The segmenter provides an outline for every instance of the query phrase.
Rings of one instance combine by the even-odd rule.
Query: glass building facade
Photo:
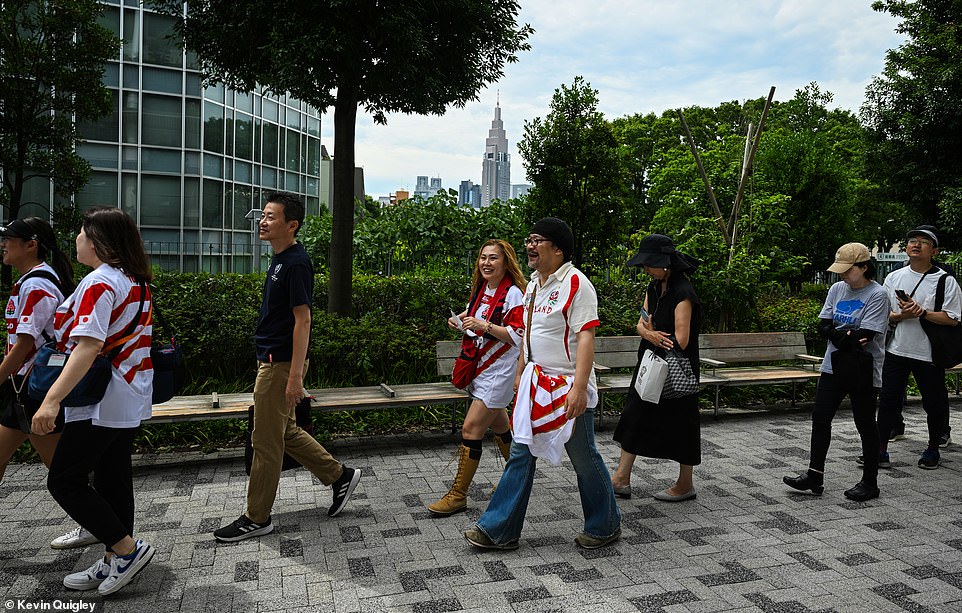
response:
[[[81,209],[97,205],[120,206],[137,221],[153,263],[167,269],[216,272],[247,272],[261,269],[262,248],[256,236],[253,209],[260,209],[267,194],[278,189],[302,195],[308,214],[318,214],[321,155],[321,118],[317,110],[298,100],[284,96],[236,92],[220,86],[203,87],[196,57],[183,51],[174,35],[174,19],[143,8],[136,0],[106,0],[102,23],[124,41],[120,53],[106,67],[104,79],[112,94],[113,111],[101,120],[80,126],[85,141],[77,150],[93,167],[90,181],[74,199]]]

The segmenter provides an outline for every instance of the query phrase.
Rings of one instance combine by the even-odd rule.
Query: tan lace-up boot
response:
[[[438,516],[447,516],[467,509],[466,501],[467,490],[477,470],[479,463],[479,459],[470,457],[471,449],[462,444],[459,448],[458,468],[452,488],[438,501],[427,506],[428,510]]]
[[[504,441],[501,437],[501,435],[495,434],[494,437],[495,442],[505,461],[509,459],[510,455],[511,441]]]

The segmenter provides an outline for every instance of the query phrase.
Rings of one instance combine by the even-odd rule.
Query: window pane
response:
[[[267,187],[272,188],[276,188],[277,175],[277,171],[271,168],[263,167],[262,170],[262,176],[261,185]]]
[[[234,180],[238,182],[251,183],[251,164],[246,162],[236,161],[234,164]]]
[[[201,154],[197,152],[185,152],[184,173],[186,174],[201,174]]]
[[[144,94],[142,102],[143,106],[142,143],[148,145],[158,145],[176,147],[181,147],[181,98]]]
[[[117,206],[118,177],[116,172],[101,172],[95,171],[91,173],[90,180],[76,196],[75,201],[82,210],[96,206]]]
[[[103,77],[103,84],[108,87],[115,88],[120,88],[120,66],[118,63],[110,62],[105,67]]]
[[[224,111],[223,107],[205,101],[204,106],[204,149],[208,151],[219,153],[223,153],[224,115]]]
[[[224,99],[224,86],[221,84],[215,84],[204,89],[204,97],[208,99],[223,103]]]
[[[180,224],[181,202],[180,196],[181,188],[180,177],[142,175],[141,213],[140,220],[141,224],[150,225],[172,225],[176,226]]]
[[[235,144],[234,153],[235,157],[247,160],[252,159],[253,145],[253,118],[249,115],[237,113],[235,121]]]
[[[299,134],[292,130],[285,130],[286,134],[286,169],[293,171],[297,171],[299,168],[300,157],[299,152]]]
[[[234,202],[233,203],[233,228],[241,230],[246,229],[251,229],[253,222],[245,217],[252,208],[252,190],[250,186],[235,185],[233,189]]]
[[[185,99],[185,148],[200,148],[200,116],[201,104],[200,100]]]
[[[50,203],[51,181],[49,178],[41,177],[34,177],[24,181],[21,201],[22,205],[29,205],[30,211],[36,211],[35,215],[45,218],[49,218]],[[26,217],[27,207],[25,206],[20,210],[20,218]]]
[[[182,73],[177,71],[145,67],[143,70],[143,89],[168,93],[178,94],[182,93]]]
[[[139,147],[133,146],[124,146],[122,149],[122,169],[127,170],[138,170],[139,166]]]
[[[276,122],[278,114],[278,107],[277,103],[273,101],[268,99],[263,99],[263,116],[265,120]]]
[[[144,44],[143,59],[144,63],[155,64],[180,68],[182,64],[182,54],[179,37],[175,32],[175,22],[174,18],[153,13],[144,12]]]
[[[201,81],[200,74],[188,72],[186,75],[186,95],[200,97],[201,95]]]
[[[128,173],[124,173],[121,177],[121,208],[135,220],[137,220],[137,209],[138,201],[137,196],[138,192],[137,175]]]
[[[214,155],[204,154],[203,159],[204,168],[202,173],[206,176],[221,178],[223,177],[223,158]]]
[[[202,221],[204,227],[219,228],[223,227],[223,201],[224,197],[223,186],[223,182],[204,179],[203,184],[203,200]]]
[[[276,124],[269,123],[265,123],[263,130],[263,142],[262,163],[272,166],[278,166],[278,141],[279,129]]]
[[[200,221],[200,180],[196,178],[185,178],[184,183],[184,225],[188,227],[198,228]],[[196,235],[192,240],[196,241]]]
[[[123,67],[123,87],[129,89],[140,89],[140,78],[139,67],[136,65],[125,64]]]
[[[253,97],[250,93],[242,92],[236,92],[235,97],[235,105],[238,110],[245,111],[249,113],[253,113]]]
[[[103,145],[87,143],[82,143],[77,146],[77,153],[91,164],[92,167],[98,167],[110,169],[116,169],[118,165],[118,161],[119,153],[116,145]]]
[[[140,39],[140,12],[136,10],[125,9],[124,14],[122,52],[123,60],[134,61],[139,61]]]
[[[142,148],[141,153],[141,166],[142,170],[160,172],[181,173],[181,152],[176,150],[158,149]]]
[[[110,90],[111,100],[111,110],[109,114],[93,122],[83,122],[78,124],[78,129],[83,138],[87,140],[117,142],[119,131],[119,93],[115,90]],[[116,154],[113,162],[116,164]]]
[[[122,130],[123,142],[128,143],[137,143],[139,131],[139,109],[138,94],[135,92],[123,92],[123,99],[122,122]]]
[[[234,128],[233,111],[225,109],[226,113],[225,126],[225,155],[233,155],[234,143]]]
[[[308,138],[307,165],[306,171],[308,175],[316,176],[319,175],[320,169],[320,140],[315,138]]]

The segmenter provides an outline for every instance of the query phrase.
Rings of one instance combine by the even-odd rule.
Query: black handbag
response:
[[[103,398],[111,378],[112,362],[135,329],[142,311],[146,292],[146,286],[141,281],[141,294],[138,314],[123,331],[120,339],[106,354],[102,352],[96,356],[87,373],[65,397],[61,402],[61,406],[81,407],[99,403]],[[36,355],[30,370],[27,385],[28,396],[38,402],[43,402],[53,383],[60,377],[69,355],[58,348],[56,341],[51,340],[41,346]]]
[[[932,360],[935,365],[941,368],[951,368],[962,363],[962,324],[957,323],[953,326],[947,326],[934,323],[924,319],[919,319],[919,322],[927,336],[931,346]],[[943,274],[938,280],[937,284],[936,297],[933,312],[941,311],[944,302],[945,286],[949,274]]]
[[[667,364],[667,375],[661,397],[667,399],[677,398],[690,395],[698,392],[699,388],[698,378],[692,367],[690,360],[685,354],[673,347],[664,357]]]
[[[182,390],[185,378],[185,367],[183,353],[176,341],[176,335],[172,333],[157,305],[153,301],[152,308],[160,324],[160,330],[169,336],[162,337],[170,340],[166,344],[152,345],[150,354],[153,370],[152,404],[158,404],[168,401]]]
[[[313,423],[311,417],[311,399],[305,396],[295,407],[295,421],[298,426],[313,436]],[[247,429],[245,437],[245,472],[250,475],[253,458],[252,435],[254,427],[254,407],[252,404],[248,410],[248,420]],[[301,466],[299,462],[286,453],[283,455],[282,471],[293,469]]]

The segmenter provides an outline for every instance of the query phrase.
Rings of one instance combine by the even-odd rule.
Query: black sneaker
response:
[[[890,458],[889,452],[880,452],[879,455],[878,468],[888,469],[892,468],[892,464]],[[856,458],[856,463],[860,465],[864,465],[864,457],[860,455]]]
[[[895,427],[894,427],[892,431],[888,440],[891,442],[893,442],[906,439],[904,423],[900,425]]]
[[[333,492],[333,499],[332,504],[328,511],[329,517],[335,517],[340,514],[349,500],[361,477],[361,471],[344,466],[342,476],[331,485]]]
[[[273,526],[269,516],[265,523],[261,524],[252,521],[245,515],[241,515],[238,519],[228,525],[218,529],[213,534],[216,540],[222,542],[236,542],[249,538],[264,535],[273,531]]]
[[[939,440],[939,447],[946,448],[951,445],[952,441],[951,437],[949,433],[944,433]]]
[[[922,453],[917,465],[921,468],[929,470],[933,470],[938,468],[940,464],[940,452],[936,449],[927,449]]]

